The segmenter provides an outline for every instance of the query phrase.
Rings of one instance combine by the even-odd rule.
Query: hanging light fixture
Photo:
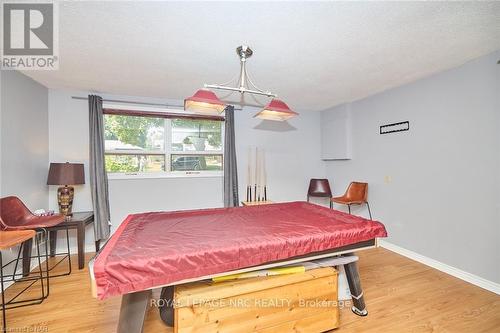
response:
[[[272,99],[268,105],[262,110],[253,117],[262,119],[280,121],[285,121],[299,114],[291,110],[286,103],[278,99]]]
[[[277,95],[269,91],[265,91],[257,87],[250,78],[247,72],[246,65],[247,59],[251,57],[253,52],[247,45],[237,47],[236,52],[240,60],[240,71],[236,86],[228,86],[234,80],[221,84],[205,84],[204,87],[210,89],[223,90],[233,92],[238,92],[242,94],[260,95],[274,98],[269,104],[255,116],[261,119],[284,121],[289,119],[299,114],[290,109],[283,101],[276,99]],[[208,90],[199,90],[193,96],[185,99],[185,110],[190,110],[199,113],[215,112],[213,110],[220,110],[221,113],[225,107],[224,103],[218,99],[214,93]],[[220,109],[220,104],[224,106]]]
[[[184,109],[195,113],[210,114],[219,114],[223,112],[226,105],[211,91],[203,89],[199,89],[193,96],[189,97],[184,100]]]

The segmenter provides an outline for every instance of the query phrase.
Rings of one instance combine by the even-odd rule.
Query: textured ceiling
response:
[[[255,54],[248,62],[248,70],[254,82],[263,89],[275,92],[297,111],[320,110],[345,102],[361,98],[461,64],[467,61],[500,48],[500,2],[240,2],[62,2],[60,6],[60,69],[56,71],[26,71],[25,73],[48,87],[78,89],[107,93],[180,99],[190,95],[205,83],[222,83],[236,76],[240,68],[234,49],[241,44],[251,45]]]

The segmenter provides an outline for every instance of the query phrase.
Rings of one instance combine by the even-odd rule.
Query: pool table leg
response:
[[[353,302],[353,306],[351,309],[354,313],[360,316],[365,316],[368,314],[365,303],[358,270],[357,262],[353,262],[348,264],[344,265],[344,267]]]
[[[160,317],[164,323],[168,326],[173,327],[174,325],[174,310],[173,306],[174,288],[173,286],[166,286],[168,287],[163,287],[161,291],[160,298],[163,302],[159,307]]]
[[[152,290],[146,290],[138,292],[123,295],[121,306],[117,333],[142,333],[145,319],[150,300],[152,296]]]

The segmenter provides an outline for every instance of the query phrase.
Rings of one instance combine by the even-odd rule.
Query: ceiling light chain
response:
[[[248,46],[240,46],[235,50],[240,59],[240,74],[239,79],[237,83],[239,87],[233,87],[225,85],[211,84],[205,84],[204,86],[205,88],[221,90],[227,90],[236,92],[262,95],[270,97],[277,97],[277,95],[269,91],[264,91],[258,88],[251,82],[254,89],[250,89],[245,85],[247,80],[246,79],[248,76],[246,68],[246,59],[252,56],[253,52]]]

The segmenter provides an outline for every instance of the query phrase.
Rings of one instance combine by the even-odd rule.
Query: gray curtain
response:
[[[227,106],[225,110],[225,126],[224,159],[224,207],[234,207],[239,205],[238,192],[238,182],[237,169],[236,154],[235,141],[234,118],[234,106]]]
[[[89,140],[90,153],[89,160],[90,178],[91,192],[94,214],[95,234],[96,240],[106,240],[110,235],[110,216],[108,192],[108,183],[107,174],[105,169],[104,144],[104,127],[103,120],[102,97],[94,95],[88,95],[89,109]]]

